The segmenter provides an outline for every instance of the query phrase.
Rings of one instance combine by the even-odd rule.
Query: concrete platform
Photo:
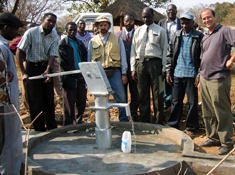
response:
[[[131,123],[117,122],[112,122],[112,148],[103,150],[96,147],[95,130],[95,123],[75,125],[68,126],[52,130],[48,132],[41,133],[33,132],[29,143],[28,166],[33,175],[33,171],[47,174],[148,174],[155,171],[159,172],[177,166],[182,170],[182,162],[187,162],[187,166],[192,170],[187,173],[194,174],[206,174],[224,157],[194,152],[194,145],[191,139],[187,135],[180,131],[173,128],[154,124],[138,123],[134,123],[134,129],[136,138],[132,134],[132,153],[126,153],[121,152],[121,136],[124,131],[132,131],[132,127]],[[228,157],[230,158],[217,169],[214,174],[224,174],[228,175],[235,172],[235,164],[232,157]],[[185,168],[185,174],[188,168]]]

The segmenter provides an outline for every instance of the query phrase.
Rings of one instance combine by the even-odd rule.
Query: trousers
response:
[[[28,95],[29,105],[31,120],[34,120],[37,115],[42,111],[43,113],[37,118],[33,124],[35,131],[46,131],[45,122],[48,130],[52,129],[57,128],[57,124],[55,120],[55,110],[54,99],[53,82],[53,78],[51,78],[51,82],[45,83],[45,79],[32,80],[28,83],[27,84],[27,93]],[[27,62],[26,69],[26,73],[30,76],[28,77],[32,76],[41,75],[46,69],[47,63],[43,64],[38,64],[30,62]]]
[[[127,103],[126,98],[126,96],[124,88],[122,81],[121,72],[119,69],[116,69],[113,75],[111,76],[113,77],[108,78],[110,84],[112,89],[114,92],[113,96],[114,98],[117,102],[118,103]],[[125,108],[119,108],[119,121],[128,121],[128,117],[126,115]]]
[[[154,113],[154,121],[152,122],[156,122],[158,124],[163,124],[164,120],[163,115],[163,92],[160,92],[159,89],[160,82],[159,79],[161,78],[162,74],[162,60],[158,58],[154,58],[156,59],[151,59],[151,61],[145,61],[141,63],[140,61],[137,61],[136,66],[137,75],[138,81],[137,85],[138,91],[138,100],[140,112],[141,121],[144,122],[150,122],[150,88],[151,86],[153,103]]]
[[[222,145],[228,145],[233,144],[232,138],[233,134],[233,119],[231,109],[230,91],[231,83],[231,77],[229,76],[223,79],[207,80],[205,80],[201,75],[200,80],[200,91],[202,102],[202,111],[203,117],[205,124],[206,130],[206,134],[209,139],[215,141],[220,141]]]
[[[77,88],[72,88],[74,89],[68,88],[63,88],[63,101],[64,113],[63,118],[64,116],[63,122],[64,120],[64,125],[69,125],[75,123],[81,123],[82,121],[82,116],[85,110],[86,104],[86,97],[87,91],[85,86],[85,82],[81,80],[77,81]],[[78,119],[77,121],[75,120]],[[76,105],[76,109],[75,107]],[[76,115],[76,119],[75,117]]]
[[[172,88],[172,98],[171,109],[171,113],[168,119],[167,123],[169,126],[174,127],[180,130],[179,126],[180,120],[182,116],[183,110],[183,100],[186,92],[188,100],[189,108],[186,120],[186,130],[191,131],[193,131],[197,129],[198,125],[198,99],[197,86],[196,88],[194,84],[195,82],[195,78],[182,78],[176,77],[174,76]]]
[[[137,116],[138,102],[138,97],[137,82],[134,81],[128,77],[128,83],[125,85],[124,86],[126,95],[126,99],[128,103],[128,93],[127,88],[129,84],[129,88],[131,100],[130,105],[131,115],[134,121]]]

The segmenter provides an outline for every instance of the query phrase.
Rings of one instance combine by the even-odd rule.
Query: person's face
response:
[[[206,10],[202,12],[201,15],[202,22],[208,29],[212,29],[216,27],[216,16],[213,16],[212,12],[210,10]]]
[[[125,28],[126,26],[127,31],[131,31],[134,27],[134,21],[133,17],[132,17],[128,15],[127,14],[124,18],[124,22],[123,20],[124,24]]]
[[[188,19],[182,18],[184,19],[180,19],[181,27],[183,29],[185,33],[189,33],[192,29],[193,27],[194,21],[190,19]]]
[[[173,21],[176,17],[177,11],[175,7],[170,5],[170,6],[167,7],[167,11],[166,12],[169,19],[173,19]]]
[[[78,26],[79,31],[84,31],[86,26],[84,21],[79,21]]]
[[[146,24],[148,26],[152,24],[153,22],[154,15],[150,13],[152,12],[148,9],[144,9],[142,13],[142,18],[144,22],[144,24]]]
[[[77,31],[77,26],[75,25],[68,25],[66,31],[69,38],[74,39],[75,39],[75,38]]]
[[[98,28],[96,27],[94,27],[93,31],[94,35],[100,34],[99,33]]]
[[[5,26],[5,31],[6,29],[5,35],[3,37],[8,40],[13,40],[15,37],[16,39],[16,37],[18,33],[18,28],[7,26]]]
[[[56,21],[56,17],[49,15],[44,19],[42,21],[42,26],[44,30],[46,30],[50,31],[55,27]]]
[[[109,28],[109,23],[105,21],[103,22],[98,23],[98,30],[100,34],[104,35],[108,32]]]

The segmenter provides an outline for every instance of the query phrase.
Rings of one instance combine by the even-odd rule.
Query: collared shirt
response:
[[[162,67],[163,65],[162,71],[165,71],[166,58],[167,44],[168,46],[167,35],[165,29],[154,23],[152,23],[152,24],[148,26],[144,24],[136,30],[133,37],[131,53],[131,71],[135,71],[135,60],[140,58],[140,49],[143,36],[148,27],[149,27],[147,41],[145,51],[145,58],[152,58],[157,57],[161,59],[162,59]]]
[[[77,31],[76,38],[79,39],[81,41],[82,41],[86,48],[88,48],[89,41],[91,40],[91,36],[89,32],[85,31],[85,33],[86,34],[82,35],[78,32]]]
[[[79,53],[79,48],[77,42],[73,40],[70,38],[68,38],[70,46],[71,45],[72,46],[74,54],[74,60],[75,68],[76,70],[80,70],[78,63],[82,62],[81,61]]]
[[[177,18],[172,22],[171,23],[167,17],[167,30],[168,42],[170,38],[174,33],[176,30],[177,32]]]
[[[40,26],[32,28],[26,31],[21,40],[17,46],[19,48],[24,51],[26,51],[26,60],[32,62],[37,62],[48,61],[50,56],[54,56],[58,57],[58,50],[59,38],[57,32],[53,30],[48,34],[47,33],[46,37],[43,29],[41,24]]]
[[[2,53],[3,59],[5,59],[6,66],[7,70],[8,71],[12,72],[12,73],[14,76],[13,80],[11,82],[7,82],[8,86],[8,93],[10,97],[10,101],[12,105],[13,103],[14,105],[19,112],[19,95],[18,78],[15,64],[14,57],[9,47],[9,41],[4,38],[0,35],[0,49]]]
[[[218,24],[214,30],[211,34],[206,34],[203,38],[201,44],[201,59],[200,74],[204,79],[209,80],[224,78],[230,75],[231,71],[226,68],[226,62],[230,59],[231,49],[232,46],[235,47],[235,31],[228,27]]]
[[[126,74],[127,72],[127,63],[125,47],[123,42],[121,38],[119,36],[119,46],[120,50],[121,62],[121,66],[122,74]],[[91,42],[89,42],[88,51],[88,62],[91,62],[92,57],[91,50]],[[106,36],[102,36],[100,35],[102,41],[104,45],[105,45],[108,39],[109,35],[108,33]]]
[[[176,66],[174,73],[174,76],[181,78],[188,77],[195,78],[197,75],[194,64],[192,60],[191,53],[192,33],[192,29],[189,34],[188,32],[188,35],[184,35],[186,34],[182,31],[182,33],[181,44],[179,53]]]
[[[128,32],[126,29],[125,27],[125,33],[127,38],[128,33],[129,33],[129,37],[130,39],[134,30],[133,28],[130,32]]]

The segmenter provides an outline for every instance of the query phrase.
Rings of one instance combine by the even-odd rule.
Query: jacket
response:
[[[59,59],[58,59],[60,66],[61,71],[70,71],[75,70],[74,55],[73,47],[69,44],[69,40],[67,35],[66,37],[61,40],[59,44]],[[76,88],[77,84],[77,80],[75,79],[78,79],[82,77],[82,74],[80,73],[76,74],[64,75],[60,77],[60,78],[62,85],[63,88]],[[76,39],[76,41],[78,45],[79,51],[79,55],[82,63],[83,62],[87,62],[87,50],[85,46],[80,40]]]
[[[181,44],[181,41],[183,29],[180,30],[175,32],[169,43],[167,51],[166,60],[167,61],[166,66],[166,75],[169,76],[173,77],[175,68],[176,66],[179,53]],[[201,32],[197,31],[193,28],[192,29],[192,33],[191,54],[192,60],[194,64],[196,73],[197,73],[199,77],[199,71],[201,59],[200,60],[201,48],[201,42],[204,35]]]
[[[167,22],[168,18],[163,18],[165,19],[161,19],[158,23],[158,25],[159,25],[165,29],[167,32]],[[175,18],[177,19],[177,30],[180,30],[181,28],[180,19],[179,18]],[[168,36],[168,33],[167,34]]]
[[[134,29],[130,38],[130,39],[129,43],[126,38],[126,34],[125,30],[121,30],[121,31],[114,33],[118,35],[122,38],[125,48],[126,52],[127,63],[128,65],[127,75],[128,77],[128,81],[134,81],[131,76],[130,63],[130,57],[131,49],[132,41],[134,34],[135,30]]]
[[[119,36],[115,34],[111,33],[110,33],[106,42],[104,46],[103,42],[100,36],[98,35],[91,39],[90,44],[91,42],[91,48],[92,60],[90,61],[100,61],[104,69],[105,68],[115,68],[113,67],[120,68],[121,66],[121,58],[119,44]]]

